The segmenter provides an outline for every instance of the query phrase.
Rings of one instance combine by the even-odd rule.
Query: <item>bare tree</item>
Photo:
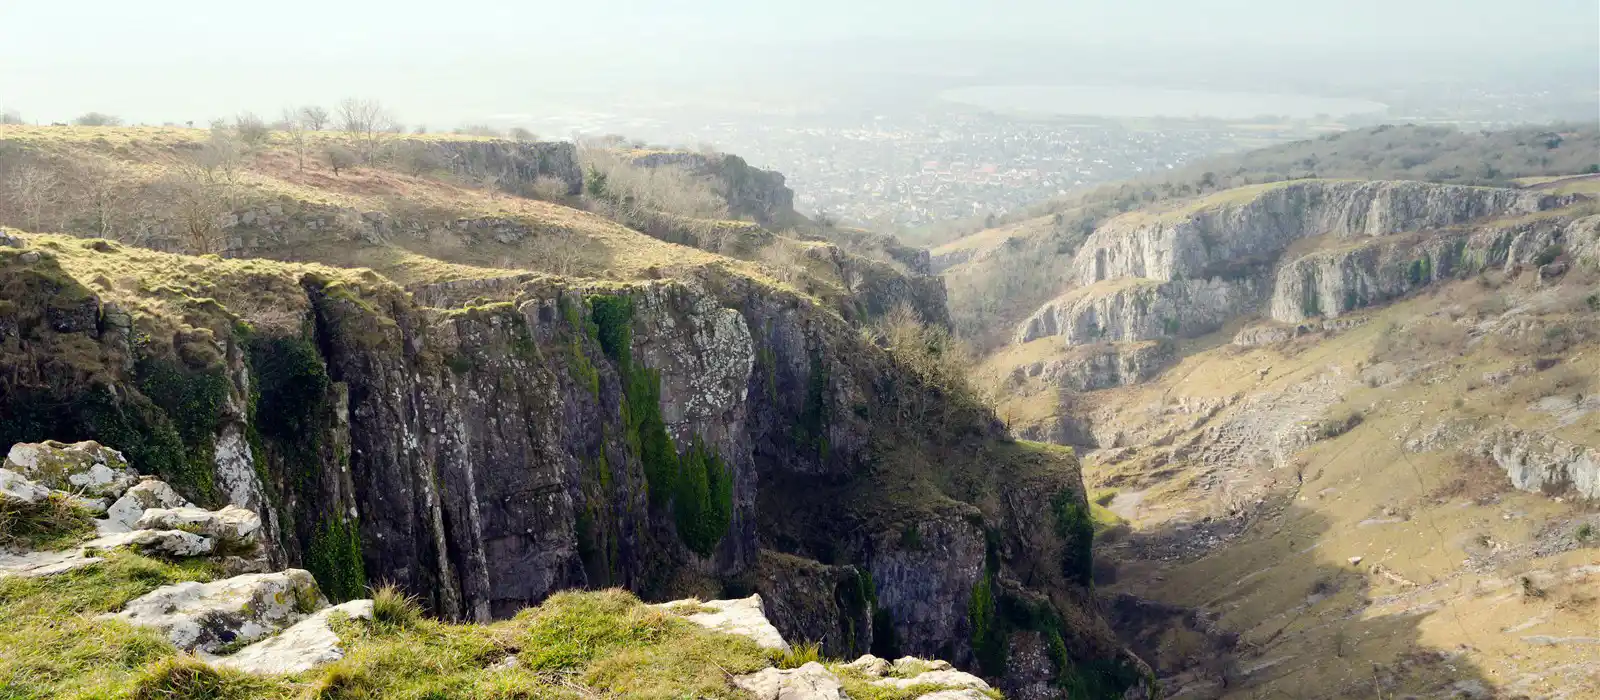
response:
[[[507,132],[512,139],[522,142],[533,142],[539,139],[531,130],[518,126],[520,127],[513,127]]]
[[[298,121],[311,131],[321,131],[330,124],[330,114],[325,108],[315,105],[307,105],[298,110]]]
[[[392,135],[392,130],[395,126],[395,121],[383,105],[375,100],[363,100],[351,98],[342,102],[338,111],[338,122],[340,127],[349,137],[355,145],[366,163],[370,165],[375,162],[384,144]]]
[[[122,125],[123,121],[120,117],[109,114],[97,112],[89,112],[74,119],[74,124],[80,126],[118,126]]]
[[[198,255],[223,252],[224,247],[223,219],[229,211],[228,196],[223,190],[226,186],[207,180],[199,169],[179,169],[159,183],[161,193],[167,200],[169,209],[176,220],[177,230],[187,252]]]
[[[234,185],[242,165],[244,148],[235,134],[226,124],[219,120],[213,122],[208,139],[192,156],[181,163],[179,167],[197,169],[199,173],[208,183]]]
[[[54,215],[61,195],[61,181],[55,172],[33,164],[25,164],[16,168],[6,183],[8,194],[17,205],[23,226],[28,229],[38,231],[55,227],[47,222],[47,216]]]
[[[455,134],[491,138],[502,138],[504,135],[497,129],[491,126],[484,124],[470,124],[458,127],[454,131]]]
[[[138,223],[144,208],[143,202],[129,186],[109,166],[90,164],[72,174],[71,190],[76,199],[72,208],[87,215],[85,221],[90,233],[97,237],[118,240],[133,244],[145,244],[148,238],[148,229]]]
[[[252,148],[262,145],[270,136],[271,131],[260,116],[247,112],[236,116],[234,123],[234,134],[247,146]]]
[[[25,123],[20,113],[14,110],[8,109],[0,109],[0,125],[20,125]]]
[[[282,114],[280,130],[284,132],[297,158],[299,171],[304,171],[307,157],[309,153],[309,133],[311,129],[302,111],[298,113],[291,109],[284,109]]]
[[[564,276],[576,274],[583,259],[585,239],[572,230],[562,227],[536,237],[533,242],[535,257],[544,260],[547,264],[547,269],[555,274]]]

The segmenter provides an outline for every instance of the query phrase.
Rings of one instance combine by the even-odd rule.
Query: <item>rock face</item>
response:
[[[21,443],[11,446],[4,463],[5,468],[53,489],[82,494],[86,496],[116,498],[138,481],[137,475],[129,469],[125,458],[118,452],[91,441],[68,444],[52,441],[40,443]]]
[[[292,569],[272,574],[250,574],[208,583],[188,582],[164,586],[129,602],[123,611],[106,616],[136,625],[160,629],[180,650],[216,653],[227,646],[261,639],[303,619],[307,614],[326,605],[310,572]]]
[[[1481,442],[1481,449],[1505,470],[1514,488],[1535,493],[1561,494],[1570,490],[1585,499],[1600,500],[1600,451],[1590,447],[1565,441],[1550,435],[1527,432],[1510,428],[1503,428],[1491,431]]]
[[[1337,316],[1405,294],[1440,279],[1489,268],[1525,264],[1563,244],[1579,255],[1598,246],[1595,216],[1573,221],[1559,216],[1533,216],[1578,201],[1579,196],[1559,196],[1524,190],[1467,187],[1414,182],[1359,182],[1306,180],[1242,188],[1153,213],[1139,212],[1118,217],[1095,231],[1075,253],[1069,274],[1076,287],[1038,309],[1016,330],[1017,343],[1060,334],[1073,344],[1198,336],[1218,329],[1231,319],[1263,312],[1282,322]],[[1467,225],[1501,217],[1523,218],[1472,229]],[[1313,251],[1286,257],[1287,252],[1307,247],[1306,238],[1320,241]]]
[[[1048,336],[1062,335],[1071,344],[1138,341],[1199,335],[1219,328],[1230,319],[1249,310],[1257,298],[1253,285],[1220,280],[1167,282],[1119,280],[1075,290],[1045,305],[1024,323],[1016,340],[1023,343]]]
[[[750,218],[765,227],[780,228],[793,225],[799,218],[793,208],[794,192],[786,186],[783,174],[752,167],[741,158],[727,154],[708,154],[685,152],[653,152],[633,158],[633,164],[645,167],[681,167],[696,175],[711,179],[716,189],[726,200],[731,214],[736,218]]]
[[[249,673],[268,674],[288,674],[304,672],[323,664],[339,660],[344,656],[341,640],[329,624],[337,615],[351,619],[371,620],[373,616],[373,600],[356,600],[320,610],[276,635],[250,645],[219,660],[218,665]]]
[[[1105,280],[1132,277],[1162,281],[1216,277],[1245,263],[1274,259],[1295,240],[1323,234],[1351,240],[1421,230],[1438,229],[1496,217],[1532,214],[1573,203],[1577,198],[1530,191],[1395,181],[1366,182],[1306,180],[1249,187],[1224,193],[1214,200],[1201,200],[1198,207],[1155,215],[1140,213],[1117,218],[1093,233],[1074,258],[1073,273],[1078,285],[1087,286]]]

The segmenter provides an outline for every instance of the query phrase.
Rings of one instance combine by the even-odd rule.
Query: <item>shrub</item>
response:
[[[1329,439],[1337,437],[1346,433],[1358,426],[1364,421],[1364,413],[1354,409],[1347,409],[1323,420],[1317,424],[1316,433],[1320,439]]]
[[[112,127],[122,125],[123,121],[120,117],[109,114],[97,112],[88,112],[74,119],[73,123],[79,126]]]
[[[272,131],[260,116],[247,112],[239,115],[235,118],[233,130],[238,139],[250,147],[256,147],[266,143]]]
[[[547,175],[539,175],[532,183],[529,188],[529,192],[534,198],[546,201],[559,202],[565,200],[570,194],[570,187],[566,181],[556,177]]]
[[[1550,245],[1541,251],[1534,259],[1534,264],[1540,266],[1546,265],[1555,261],[1563,255],[1565,249],[1560,245]]]
[[[324,151],[324,157],[336,176],[343,170],[354,167],[360,162],[357,154],[349,148],[336,144],[329,144]]]

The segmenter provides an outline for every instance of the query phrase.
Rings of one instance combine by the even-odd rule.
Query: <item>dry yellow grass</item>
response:
[[[1517,691],[1536,695],[1566,684],[1583,698],[1600,687],[1570,684],[1560,667],[1593,663],[1591,646],[1529,643],[1528,638],[1587,638],[1600,636],[1600,621],[1577,593],[1600,577],[1600,550],[1582,549],[1541,557],[1531,551],[1542,530],[1583,512],[1547,496],[1511,491],[1501,471],[1495,497],[1484,500],[1457,488],[1466,469],[1454,449],[1410,453],[1403,442],[1448,421],[1468,422],[1458,447],[1469,450],[1485,430],[1502,424],[1551,434],[1581,445],[1600,445],[1600,416],[1592,413],[1559,428],[1551,414],[1534,410],[1524,388],[1541,380],[1538,373],[1513,379],[1503,387],[1481,385],[1481,375],[1529,361],[1484,342],[1446,360],[1412,380],[1372,387],[1358,381],[1362,369],[1382,354],[1387,328],[1437,314],[1444,318],[1488,292],[1475,282],[1461,282],[1373,312],[1370,323],[1330,338],[1250,350],[1221,347],[1189,356],[1151,385],[1095,393],[1084,400],[1134,426],[1171,401],[1284,391],[1328,375],[1341,385],[1339,404],[1362,409],[1367,420],[1344,435],[1314,443],[1293,457],[1291,467],[1257,473],[1269,496],[1243,536],[1199,559],[1182,563],[1135,561],[1121,571],[1114,589],[1220,612],[1223,627],[1240,632],[1249,648],[1234,671],[1233,697],[1299,696],[1307,688],[1357,688],[1378,698],[1441,691],[1457,680],[1475,679],[1491,687],[1526,681]],[[1226,511],[1216,466],[1181,460],[1164,463],[1154,485],[1140,493],[1138,526],[1144,533],[1160,533],[1173,522]],[[1148,479],[1158,448],[1149,448],[1130,461],[1100,466],[1091,454],[1084,474],[1090,484],[1137,470]],[[1572,370],[1600,375],[1600,348],[1592,345],[1567,353]],[[1520,578],[1529,574],[1549,591],[1543,599],[1525,596]],[[1514,282],[1531,294],[1531,278]]]

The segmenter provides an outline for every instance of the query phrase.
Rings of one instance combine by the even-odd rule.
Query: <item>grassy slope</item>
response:
[[[1534,645],[1527,637],[1594,637],[1600,631],[1592,588],[1600,538],[1571,550],[1540,557],[1535,543],[1574,537],[1587,517],[1579,508],[1541,495],[1510,491],[1502,470],[1467,459],[1451,449],[1410,454],[1401,444],[1447,420],[1463,420],[1474,427],[1455,443],[1465,448],[1482,430],[1505,422],[1586,445],[1600,445],[1600,416],[1591,413],[1564,427],[1529,405],[1540,396],[1585,391],[1580,377],[1600,375],[1600,345],[1593,341],[1561,352],[1566,361],[1556,368],[1515,379],[1504,387],[1485,385],[1481,375],[1531,361],[1528,350],[1494,337],[1473,346],[1423,346],[1413,364],[1441,360],[1414,379],[1375,388],[1357,381],[1363,368],[1396,358],[1396,327],[1432,316],[1447,319],[1473,308],[1502,308],[1496,298],[1518,288],[1556,326],[1595,322],[1582,299],[1591,287],[1577,278],[1554,291],[1535,292],[1529,277],[1500,292],[1475,282],[1458,282],[1372,313],[1369,324],[1339,335],[1301,339],[1282,347],[1242,350],[1227,346],[1191,355],[1153,384],[1091,394],[1083,399],[1133,427],[1177,400],[1282,391],[1324,375],[1344,377],[1342,401],[1327,413],[1360,410],[1366,421],[1344,435],[1315,443],[1293,457],[1290,467],[1252,471],[1160,458],[1165,448],[1139,448],[1127,462],[1085,466],[1086,481],[1122,485],[1111,505],[1134,520],[1139,531],[1154,538],[1194,539],[1172,525],[1208,515],[1229,518],[1230,485],[1257,485],[1266,499],[1239,539],[1193,561],[1163,561],[1126,554],[1113,589],[1220,612],[1223,626],[1241,632],[1248,650],[1235,672],[1249,679],[1238,693],[1259,698],[1306,688],[1363,688],[1383,694],[1440,690],[1457,679],[1476,679],[1491,685],[1549,676],[1518,691],[1547,691],[1570,681],[1571,666],[1592,660],[1583,644]],[[1527,594],[1519,581],[1525,575],[1536,581],[1537,595]],[[1579,377],[1579,389],[1563,388],[1558,376]],[[1575,696],[1600,690],[1591,677]],[[1227,410],[1209,423],[1214,426],[1232,416]]]
[[[752,260],[742,260],[660,240],[578,207],[578,202],[548,202],[513,196],[441,172],[410,174],[388,167],[357,167],[335,175],[322,160],[321,146],[340,140],[339,133],[313,133],[310,154],[302,168],[285,135],[278,133],[244,154],[235,181],[236,210],[286,203],[287,207],[332,206],[359,212],[378,212],[397,220],[442,222],[477,216],[514,220],[534,231],[532,240],[505,244],[488,237],[472,240],[454,235],[403,236],[381,244],[333,238],[322,244],[301,244],[263,254],[286,260],[375,269],[401,285],[502,277],[531,272],[622,280],[686,275],[710,266],[723,267],[793,292],[833,301],[849,296],[833,270],[810,267],[799,271]],[[187,155],[207,140],[209,132],[202,129],[0,126],[0,154],[8,147],[66,181],[87,177],[113,184],[124,207],[136,202],[152,207],[159,219],[161,204],[141,192],[172,175]],[[61,221],[82,221],[87,215],[82,206],[63,205]],[[396,136],[429,141],[485,140],[465,135]],[[549,246],[558,240],[565,249],[558,263]],[[13,218],[0,223],[29,229],[30,223]],[[68,233],[88,233],[68,224]]]

